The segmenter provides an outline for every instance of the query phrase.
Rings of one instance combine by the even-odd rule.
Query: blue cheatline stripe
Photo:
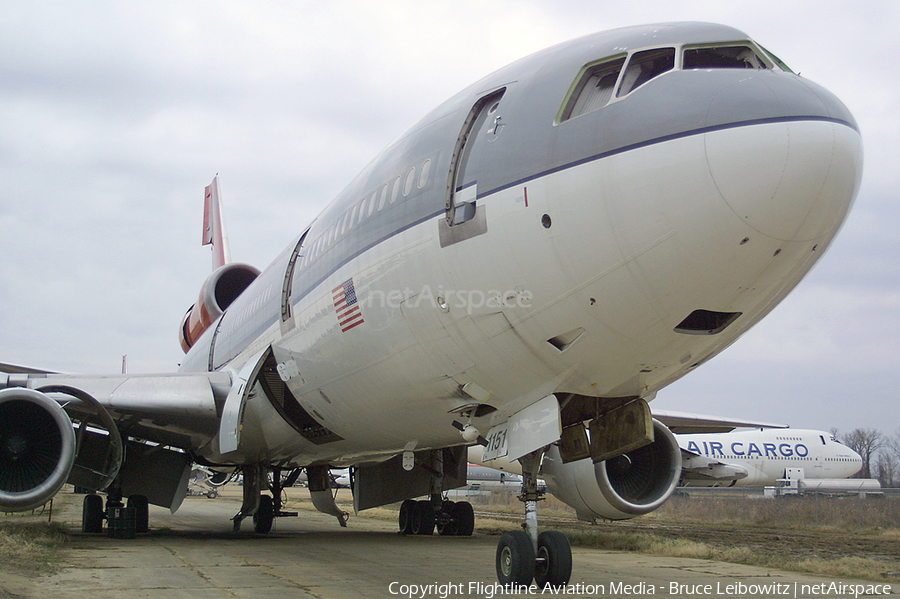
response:
[[[789,116],[739,121],[694,129],[662,136],[626,145],[541,171],[537,173],[499,186],[479,194],[478,200],[483,200],[495,194],[511,188],[524,185],[532,181],[586,164],[626,152],[675,140],[708,133],[744,127],[791,122],[829,122],[849,127],[858,132],[858,128],[852,123],[842,119],[818,116]],[[441,209],[409,222],[363,246],[351,250],[330,269],[313,283],[304,286],[292,299],[292,305],[302,300],[349,262],[391,238],[430,220],[445,214],[445,209]],[[259,334],[274,324],[279,319],[280,309],[256,329]],[[227,365],[242,349],[222,363],[217,365],[217,369]]]

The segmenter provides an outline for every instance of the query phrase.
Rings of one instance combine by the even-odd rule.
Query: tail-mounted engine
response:
[[[681,472],[681,451],[676,439],[669,429],[657,420],[653,420],[654,438],[652,442],[637,449],[613,458],[595,463],[589,458],[563,463],[557,446],[552,446],[544,456],[541,471],[549,490],[562,501],[575,508],[579,518],[588,520],[598,517],[613,520],[628,519],[657,510],[670,496],[678,483]]]
[[[53,497],[67,481],[75,459],[76,445],[74,430],[69,416],[56,402],[42,393],[26,388],[0,389],[0,507],[4,511],[24,511],[40,506]]]
[[[257,277],[261,271],[247,264],[230,263],[216,269],[204,283],[201,289],[198,301],[187,312],[182,323],[180,334],[180,341],[183,349],[186,353],[209,327]]]

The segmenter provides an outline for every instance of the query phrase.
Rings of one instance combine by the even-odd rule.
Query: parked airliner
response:
[[[793,429],[759,429],[723,433],[675,435],[682,450],[682,486],[775,486],[777,480],[785,478],[787,469],[802,469],[804,479],[838,479],[853,476],[862,468],[862,458],[857,452],[837,441],[833,435],[824,431]]]
[[[678,486],[774,486],[789,473],[805,480],[832,481],[849,477],[857,473],[863,464],[859,454],[839,442],[829,432],[789,428],[785,425],[677,412],[653,411],[654,418],[672,431],[681,449],[682,468]],[[557,450],[551,447],[542,465],[542,475],[546,477],[549,490],[559,499],[574,508],[579,518],[590,522],[597,518],[620,519],[622,515],[597,506],[605,506],[600,498],[603,493],[599,485],[586,483],[587,478],[579,473],[594,467],[588,458],[573,462],[567,469],[561,469]],[[522,472],[519,463],[499,460],[483,463],[477,446],[469,449],[469,461],[514,474]],[[610,459],[607,468],[632,468],[630,454]],[[678,431],[717,431],[699,433]],[[755,429],[737,428],[759,426]]]
[[[193,463],[243,472],[244,498],[233,526],[252,516],[257,531],[267,532],[280,512],[281,489],[306,469],[314,505],[347,524],[330,492],[329,468],[352,467],[355,510],[401,501],[400,528],[423,534],[471,534],[474,523],[471,504],[443,502],[443,492],[466,484],[466,446],[484,444],[483,458],[519,459],[524,477],[525,530],[502,534],[494,560],[501,583],[564,583],[571,577],[571,550],[564,534],[538,530],[538,471],[554,470],[557,481],[597,489],[592,509],[625,519],[655,510],[671,495],[681,475],[681,450],[669,429],[651,417],[647,403],[661,389],[714,357],[773,309],[822,256],[843,223],[861,182],[862,148],[858,126],[847,108],[830,92],[793,72],[773,54],[735,28],[705,23],[672,23],[627,28],[590,35],[533,54],[479,80],[430,112],[377,156],[290,244],[265,270],[229,261],[220,224],[217,181],[208,187],[204,240],[214,245],[214,270],[178,331],[186,354],[178,374],[83,376],[13,371],[0,379],[0,510],[27,510],[52,498],[67,480],[108,494],[85,497],[84,530],[97,531],[134,508],[138,530],[146,529],[147,502],[177,510],[184,496]]]

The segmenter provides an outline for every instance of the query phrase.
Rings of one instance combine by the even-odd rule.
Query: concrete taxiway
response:
[[[264,536],[250,532],[232,533],[230,520],[240,505],[233,499],[188,498],[175,516],[154,507],[151,511],[151,532],[130,540],[118,540],[96,535],[75,534],[67,549],[63,568],[54,575],[33,579],[6,579],[0,587],[0,597],[111,598],[219,599],[224,597],[260,599],[434,597],[488,598],[509,596],[496,586],[494,559],[497,536],[477,534],[470,538],[399,536],[394,522],[352,516],[348,528],[340,528],[333,517],[302,509],[298,518],[279,519],[272,534]],[[841,590],[838,585],[871,583],[814,577],[770,569],[693,559],[652,557],[635,554],[575,548],[572,581],[563,593],[541,593],[540,589],[515,589],[513,596],[618,597],[734,597],[773,597],[854,596],[854,592],[824,592]],[[76,526],[80,517],[79,498],[73,498],[55,519],[69,520]]]

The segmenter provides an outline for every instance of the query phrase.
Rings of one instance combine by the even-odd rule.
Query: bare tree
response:
[[[873,456],[884,442],[884,438],[881,432],[874,429],[864,429],[858,428],[845,435],[842,442],[860,455],[862,459],[862,470],[854,477],[863,478],[872,478],[872,472],[871,468]]]
[[[883,486],[900,486],[900,429],[892,435],[885,435],[879,455],[879,467],[883,456],[888,456],[893,467],[893,480],[891,485],[885,485],[883,480],[882,482]]]
[[[896,479],[898,475],[898,461],[893,452],[883,448],[877,455],[874,465],[875,478],[877,478],[883,487],[894,487]]]

